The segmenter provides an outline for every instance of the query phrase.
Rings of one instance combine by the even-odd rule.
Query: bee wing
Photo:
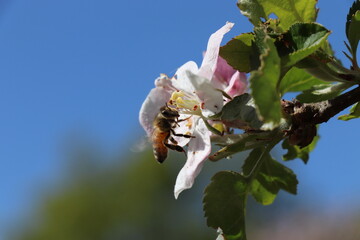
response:
[[[146,136],[141,137],[134,145],[130,147],[130,151],[133,152],[141,152],[143,151],[150,146],[150,142],[151,142],[150,138]]]

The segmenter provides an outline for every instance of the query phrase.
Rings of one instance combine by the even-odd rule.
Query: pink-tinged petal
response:
[[[245,92],[247,88],[247,84],[246,75],[245,73],[241,73],[237,71],[236,71],[229,81],[229,85],[224,89],[225,92],[232,97],[234,97],[242,94]]]
[[[150,137],[153,131],[153,122],[156,116],[160,111],[160,108],[165,105],[165,103],[169,100],[170,96],[170,92],[165,88],[161,87],[156,87],[158,88],[153,88],[148,95],[142,105],[141,110],[140,108],[139,119],[140,123],[146,132],[148,136],[149,137]]]
[[[217,82],[215,81],[219,81],[220,83],[228,85],[231,78],[234,74],[237,71],[231,67],[226,61],[226,60],[219,56],[218,59],[215,72],[212,81]]]
[[[190,72],[186,72],[188,73],[188,77],[195,90],[194,92],[199,99],[200,103],[200,107],[203,115],[206,117],[208,117],[217,113],[221,111],[223,104],[223,98],[222,93],[213,87],[209,80],[198,75],[194,74]]]
[[[194,131],[193,134],[195,137],[189,143],[187,155],[187,160],[184,166],[179,173],[176,180],[174,192],[175,198],[177,199],[180,193],[184,190],[191,188],[193,184],[195,179],[198,175],[201,170],[204,163],[211,151],[210,131],[206,127],[202,119],[199,118]]]
[[[214,74],[217,62],[219,53],[220,45],[224,35],[228,32],[230,31],[234,24],[229,22],[227,22],[224,26],[210,36],[208,43],[207,48],[202,64],[198,73],[200,75],[206,78],[211,79],[212,79],[213,75]]]
[[[188,77],[187,72],[197,73],[198,71],[198,67],[196,63],[192,61],[189,61],[180,67],[176,72],[172,82],[173,86],[178,90],[185,91],[183,92],[191,93],[195,90],[193,85],[190,81]]]

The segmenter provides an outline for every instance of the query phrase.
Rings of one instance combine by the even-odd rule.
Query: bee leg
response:
[[[174,133],[176,132],[172,129],[171,128],[171,133],[175,136],[177,136],[187,138],[194,138],[196,137],[191,135],[185,134],[180,134]]]
[[[173,144],[165,143],[164,144],[165,146],[172,150],[174,150],[180,152],[184,152],[185,154],[186,157],[186,153],[184,149],[184,148],[181,147],[181,146]]]
[[[177,145],[177,141],[169,134],[164,140],[163,142],[166,147],[172,150],[174,150],[180,152],[184,152],[185,156],[187,157],[186,151],[181,147],[182,146]],[[168,141],[169,140],[174,144],[169,144]]]
[[[190,117],[183,119],[178,120],[180,119],[176,119],[175,126],[181,127],[180,126],[178,123],[184,121],[185,121],[191,118],[191,115]]]
[[[183,119],[178,120],[176,121],[177,123],[180,122],[185,121],[191,118],[191,115],[190,117]]]
[[[168,139],[174,144],[177,145],[178,143],[174,138],[170,136]]]
[[[191,118],[191,116],[189,117],[184,119],[180,119],[180,120],[177,118],[176,117],[175,124],[173,127],[174,129],[177,125],[179,127],[181,126],[177,123],[184,121],[185,121]]]

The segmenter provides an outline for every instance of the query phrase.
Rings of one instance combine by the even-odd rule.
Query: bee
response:
[[[151,139],[152,139],[154,156],[156,160],[160,163],[164,162],[167,157],[168,149],[174,150],[179,152],[183,152],[186,154],[185,150],[180,146],[179,146],[177,142],[172,136],[178,136],[187,138],[191,138],[195,137],[190,135],[184,134],[179,134],[175,133],[174,129],[178,124],[178,123],[187,119],[180,120],[178,119],[180,116],[177,110],[173,108],[169,108],[167,104],[159,109],[160,111],[154,120],[153,125],[154,130]],[[167,142],[170,141],[171,143]]]

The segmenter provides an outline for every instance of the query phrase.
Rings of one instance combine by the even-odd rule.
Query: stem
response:
[[[304,104],[298,103],[294,103],[294,107],[292,115],[293,122],[294,120],[297,125],[314,125],[326,122],[331,118],[343,110],[352,105],[360,101],[360,87],[358,87],[348,92],[338,96],[332,99],[320,102],[314,103],[308,103]]]
[[[251,184],[252,182],[256,177],[262,165],[265,161],[267,159],[265,156],[283,139],[283,135],[278,132],[276,132],[273,137],[274,137],[274,140],[268,144],[264,149],[263,147],[263,151],[256,162],[255,165],[251,171],[247,176],[244,176],[245,180],[247,181],[247,185],[245,190],[244,209],[246,209],[247,205],[248,196],[250,193]],[[244,217],[246,217],[246,213],[244,211]]]
[[[282,134],[281,136],[275,136],[275,139],[266,146],[264,150],[261,154],[255,165],[251,171],[247,176],[243,176],[247,179],[248,183],[248,187],[250,186],[252,181],[256,178],[256,176],[265,160],[265,155],[269,153],[283,138]]]
[[[291,119],[291,127],[287,130],[287,134],[289,137],[289,142],[290,144],[299,146],[301,148],[308,146],[316,135],[316,125],[321,123],[326,122],[340,112],[350,106],[360,101],[360,86],[348,92],[338,96],[332,99],[320,102],[312,103],[307,103],[303,104],[296,100],[290,101],[282,101],[282,106],[284,113],[287,113]]]

